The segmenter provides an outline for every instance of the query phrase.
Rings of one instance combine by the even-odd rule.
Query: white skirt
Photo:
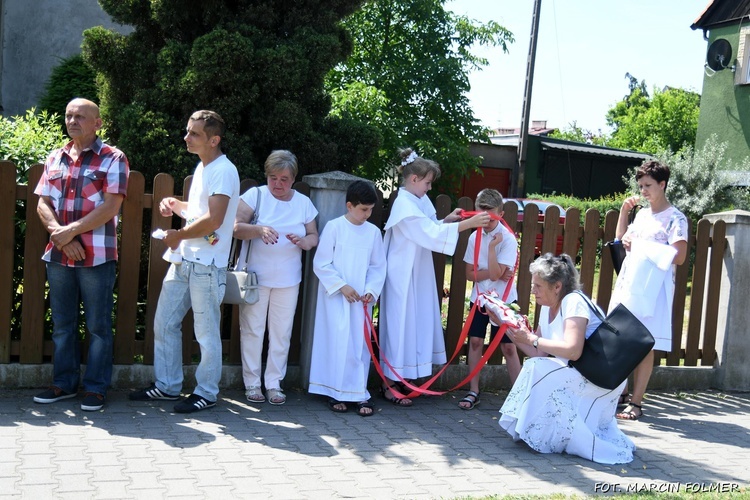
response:
[[[635,444],[619,430],[615,416],[617,401],[626,381],[614,390],[603,389],[591,383],[562,359],[538,357],[527,359],[517,380],[502,407],[499,425],[509,433],[514,440],[523,440],[533,449],[542,453],[567,453],[577,455],[597,463],[612,464],[628,463],[632,461]]]

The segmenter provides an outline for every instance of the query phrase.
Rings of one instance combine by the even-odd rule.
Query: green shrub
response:
[[[697,221],[707,214],[738,208],[748,209],[748,189],[732,186],[731,179],[722,173],[733,170],[750,171],[750,161],[746,158],[740,165],[736,165],[729,159],[725,158],[728,142],[720,142],[716,134],[712,134],[701,148],[696,150],[689,146],[676,154],[669,151],[657,153],[658,159],[669,166],[671,173],[666,194],[671,203],[692,220]]]
[[[44,162],[51,151],[61,146],[67,141],[55,114],[50,114],[45,111],[37,113],[32,108],[25,115],[8,118],[0,117],[0,159],[11,161],[16,164],[16,182],[26,183],[29,168],[35,164]],[[23,261],[26,223],[25,216],[27,211],[25,201],[18,200],[16,204],[14,246],[13,288],[15,292],[11,314],[11,338],[15,340],[20,339],[21,319],[21,309],[23,289]],[[47,312],[44,319],[46,332],[51,331],[49,313]],[[36,186],[30,186],[31,190]]]
[[[619,194],[610,195],[595,199],[581,199],[568,195],[553,195],[529,194],[527,198],[542,200],[557,204],[566,209],[573,208],[579,208],[581,224],[584,223],[586,211],[589,209],[595,209],[601,214],[600,225],[604,226],[604,218],[607,212],[611,210],[619,211],[623,201],[628,195],[627,193],[617,193]]]
[[[27,171],[34,164],[44,162],[51,151],[62,146],[67,142],[61,126],[57,121],[57,115],[51,114],[44,110],[37,114],[33,108],[23,116],[17,116],[9,118],[0,117],[0,159],[15,162],[17,169],[17,182],[25,183],[27,178]]]
[[[221,148],[238,168],[241,178],[263,179],[262,164],[272,149],[290,149],[299,158],[299,181],[304,175],[327,171],[331,165],[348,172],[371,157],[380,139],[369,124],[330,116],[330,98],[323,89],[324,78],[332,68],[346,60],[351,50],[351,40],[339,22],[362,6],[361,0],[326,2],[240,2],[224,0],[212,2],[172,2],[100,0],[99,4],[117,23],[130,25],[135,29],[126,36],[98,26],[85,30],[82,48],[85,61],[95,68],[103,118],[117,146],[127,154],[132,168],[145,174],[147,190],[157,173],[168,172],[178,180],[194,170],[197,158],[186,150],[183,138],[188,116],[197,109],[213,109],[224,118],[228,131]]]
[[[53,69],[50,76],[45,85],[44,93],[39,102],[39,108],[52,114],[57,113],[60,125],[64,127],[64,117],[67,103],[74,98],[78,97],[87,99],[98,103],[96,84],[96,72],[83,60],[82,55],[78,54],[61,60],[60,64]]]

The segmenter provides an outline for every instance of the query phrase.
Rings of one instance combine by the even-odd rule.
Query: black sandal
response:
[[[635,421],[643,417],[644,413],[641,405],[630,402],[627,407],[623,411],[616,414],[616,418],[622,420]],[[635,408],[639,409],[637,414]],[[634,409],[629,409],[632,407]]]
[[[632,395],[628,393],[621,393],[618,399],[617,407],[620,408],[620,407],[624,407],[630,404],[631,398]]]
[[[357,409],[358,407],[357,414],[360,416],[365,417],[369,417],[374,415],[374,405],[369,401],[357,402]],[[366,409],[370,409],[370,412],[362,412]]]
[[[406,398],[397,398],[391,390],[395,388],[401,392],[404,390],[401,386],[400,388],[398,382],[385,388],[381,386],[380,389],[381,396],[388,401],[397,406],[406,407],[410,407],[413,403],[410,399]],[[390,396],[388,396],[389,390],[390,392]]]
[[[471,410],[476,406],[480,404],[479,392],[469,391],[464,398],[459,401],[459,407],[464,410]],[[468,406],[462,406],[461,403],[468,403]]]
[[[334,412],[339,413],[344,413],[348,412],[348,408],[346,404],[340,401],[331,398],[328,402],[329,409]],[[337,408],[338,405],[343,405],[343,408]]]

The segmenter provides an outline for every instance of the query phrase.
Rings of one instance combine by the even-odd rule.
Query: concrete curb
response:
[[[716,369],[707,367],[677,367],[657,366],[654,370],[649,386],[649,390],[704,390],[716,387]],[[46,387],[51,383],[53,371],[52,364],[0,364],[0,387],[10,389]],[[113,370],[112,389],[130,389],[144,387],[154,382],[153,368],[151,365],[115,365]],[[509,390],[510,384],[505,365],[491,365],[482,369],[480,383],[484,390]],[[468,374],[468,367],[463,364],[450,366],[432,387],[438,390],[448,390],[460,383]],[[221,389],[244,389],[241,365],[225,365],[222,370],[222,377],[220,385]],[[302,388],[300,383],[301,371],[298,366],[289,366],[283,387],[290,388]],[[185,387],[189,388],[195,385],[195,372],[197,365],[184,366],[185,380]],[[373,368],[369,381],[371,387],[377,387],[379,380]]]

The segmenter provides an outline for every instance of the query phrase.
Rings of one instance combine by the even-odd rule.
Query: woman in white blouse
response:
[[[592,334],[601,322],[591,311],[587,299],[578,292],[580,288],[579,276],[570,257],[565,254],[558,256],[548,253],[531,263],[532,292],[540,306],[538,327],[535,333],[524,327],[517,330],[508,329],[506,333],[529,358],[525,360],[520,374],[501,409],[500,426],[508,432],[514,440],[522,439],[532,448],[541,453],[570,453],[600,463],[612,464],[632,462],[634,446],[631,440],[620,431],[614,416],[618,397],[625,383],[613,390],[601,388],[588,381],[574,368],[568,366],[568,361],[580,358],[585,339]]]
[[[235,224],[234,237],[245,240],[238,262],[245,262],[245,255],[250,249],[247,270],[256,272],[259,285],[259,301],[253,305],[240,305],[241,354],[247,401],[254,403],[263,403],[267,399],[273,405],[285,404],[286,397],[279,385],[285,376],[294,317],[298,299],[302,268],[301,251],[313,249],[318,243],[318,233],[315,218],[318,213],[309,198],[291,189],[298,171],[296,155],[283,149],[271,152],[265,163],[266,186],[250,189],[241,196]],[[268,326],[268,355],[263,376],[266,394],[261,391],[262,354],[267,322]],[[251,224],[257,208],[258,218]]]

